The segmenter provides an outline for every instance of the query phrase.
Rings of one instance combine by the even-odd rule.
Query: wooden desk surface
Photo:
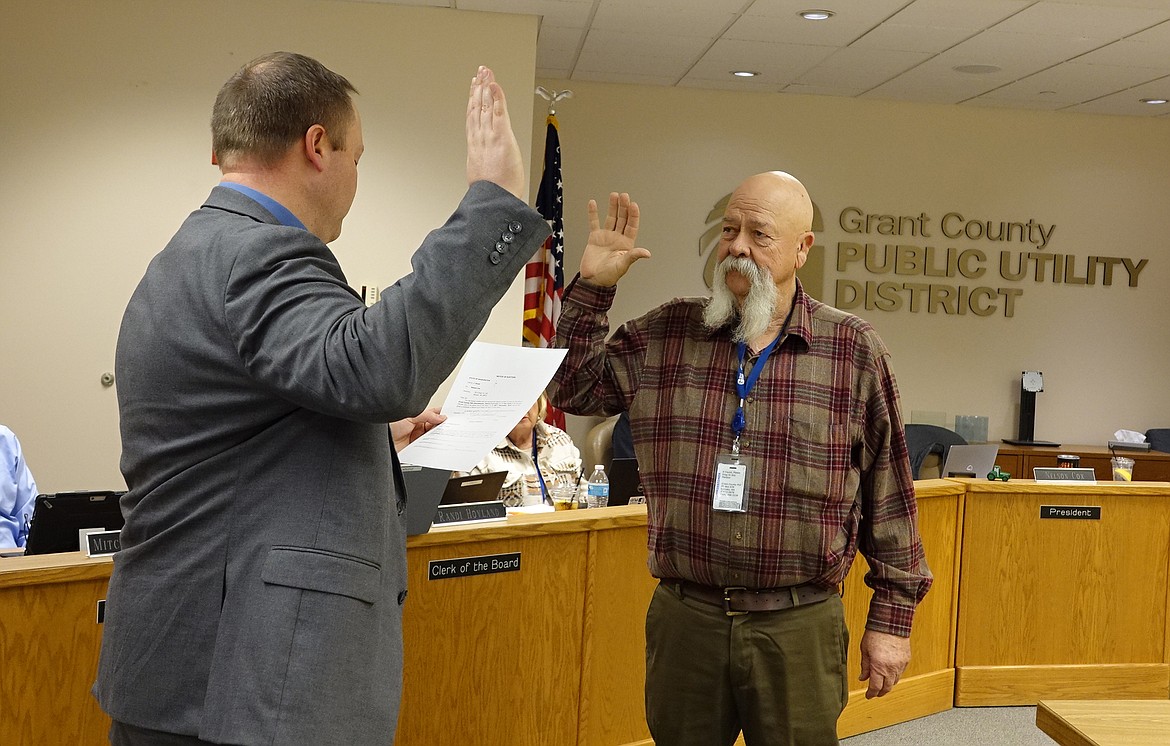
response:
[[[1113,451],[1106,445],[1089,445],[1063,444],[1059,446],[1021,446],[1003,443],[999,445],[999,453],[1008,454],[1034,454],[1055,455],[1068,453],[1092,456],[1110,456],[1114,455],[1140,458],[1156,461],[1170,461],[1170,453],[1153,450],[1135,450],[1119,448]]]
[[[1063,746],[1164,746],[1170,742],[1170,700],[1077,700],[1073,701],[1040,701],[1037,708],[1036,723],[1041,730]]]

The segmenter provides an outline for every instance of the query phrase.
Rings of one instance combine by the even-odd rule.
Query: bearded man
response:
[[[604,228],[594,201],[589,204],[590,233],[579,275],[565,292],[556,343],[569,351],[548,392],[554,404],[576,415],[609,415],[628,409],[648,512],[649,570],[660,580],[647,614],[646,713],[657,746],[732,744],[742,731],[747,744],[837,744],[836,722],[847,701],[846,665],[848,641],[839,589],[859,548],[870,563],[866,582],[875,589],[859,651],[868,698],[888,694],[909,662],[909,637],[914,611],[931,584],[917,528],[914,492],[896,385],[887,350],[868,322],[818,302],[804,292],[796,276],[814,242],[811,201],[801,182],[785,172],[768,172],[749,177],[733,193],[724,216],[712,299],[677,299],[621,326],[607,341],[609,312],[618,282],[634,262],[651,255],[635,244],[640,213],[627,194],[611,194]]]

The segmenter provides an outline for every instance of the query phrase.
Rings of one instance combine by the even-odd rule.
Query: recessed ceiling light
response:
[[[1168,99],[1160,98],[1141,98],[1140,102],[1152,105],[1157,105],[1166,104],[1168,101]]]
[[[738,70],[730,72],[733,76],[747,78],[754,77],[760,75],[760,73],[755,71]]]
[[[985,64],[969,64],[956,66],[952,69],[957,72],[969,74],[988,74],[1001,71],[1001,67],[995,65]]]
[[[809,9],[798,12],[798,15],[805,20],[815,21],[826,20],[830,18],[834,15],[834,12],[830,10],[820,9]]]

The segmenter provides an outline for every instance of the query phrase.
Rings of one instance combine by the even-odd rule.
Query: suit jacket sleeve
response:
[[[332,252],[311,234],[303,231],[284,242],[266,240],[274,226],[258,223],[235,260],[225,291],[224,312],[241,359],[252,378],[299,406],[350,420],[383,422],[417,414],[456,365],[519,270],[548,235],[547,225],[538,213],[493,183],[475,182],[444,226],[430,233],[412,258],[412,272],[383,292],[378,303],[368,309],[348,285]]]

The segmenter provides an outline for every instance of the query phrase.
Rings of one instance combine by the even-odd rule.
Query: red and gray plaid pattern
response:
[[[842,582],[859,548],[870,563],[866,581],[875,591],[867,626],[878,631],[908,636],[915,608],[932,584],[916,525],[916,504],[896,386],[884,344],[867,322],[812,299],[799,288],[789,333],[772,356],[745,404],[747,426],[741,439],[741,455],[751,464],[745,514],[716,512],[711,506],[717,456],[730,452],[733,437],[730,424],[738,402],[734,385],[738,351],[727,330],[712,332],[701,323],[705,299],[677,299],[621,326],[607,342],[608,312],[616,291],[575,280],[566,291],[555,344],[570,351],[548,390],[554,403],[570,413],[605,416],[628,409],[648,507],[650,570],[656,577],[677,578],[713,586],[779,587],[812,582],[829,586]]]

